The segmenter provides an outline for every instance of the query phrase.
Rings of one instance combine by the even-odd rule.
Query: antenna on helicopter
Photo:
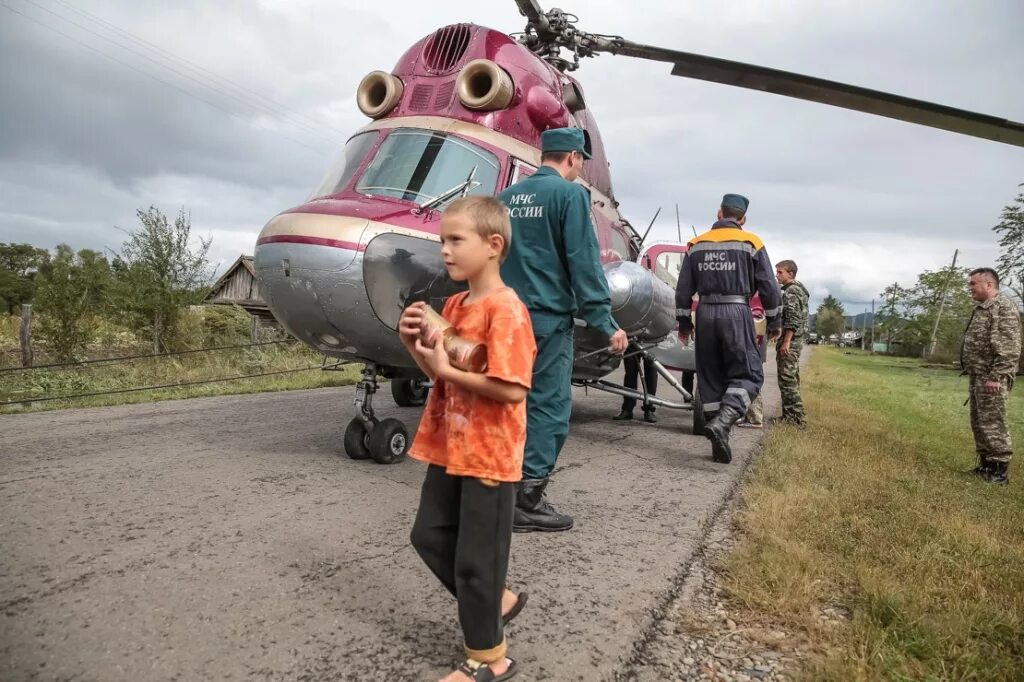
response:
[[[642,245],[650,231],[661,210],[661,207],[659,207],[656,212],[649,225],[643,236],[642,236],[640,240],[640,244]]]
[[[681,227],[680,220],[678,203],[676,203],[675,207],[677,223],[677,234],[678,242],[682,244]]]

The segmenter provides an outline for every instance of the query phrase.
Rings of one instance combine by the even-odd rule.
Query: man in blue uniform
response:
[[[527,399],[527,432],[522,481],[518,484],[513,530],[520,532],[569,530],[574,519],[555,510],[546,499],[544,490],[570,429],[574,316],[606,335],[614,353],[622,353],[627,345],[626,335],[614,322],[596,234],[590,219],[591,205],[589,191],[574,181],[579,177],[584,159],[591,158],[582,129],[564,128],[542,132],[542,166],[531,176],[509,187],[497,197],[509,208],[512,230],[511,248],[500,272],[504,281],[515,290],[530,312],[537,348],[531,390]]]
[[[781,328],[781,293],[775,278],[774,268],[759,237],[743,229],[749,201],[741,195],[725,194],[716,221],[711,229],[690,241],[677,284],[676,301],[680,338],[685,342],[695,330],[697,381],[707,422],[705,432],[712,445],[714,462],[731,462],[729,435],[731,428],[746,412],[763,385],[763,371],[750,308],[750,298],[757,293],[765,310],[770,338],[778,338]],[[699,296],[695,322],[692,318],[691,303],[694,293]]]

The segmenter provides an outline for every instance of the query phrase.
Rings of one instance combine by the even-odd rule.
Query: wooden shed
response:
[[[236,305],[247,311],[252,317],[253,322],[251,335],[254,342],[258,339],[260,327],[274,327],[279,326],[265,301],[261,298],[253,264],[253,257],[243,254],[225,272],[212,287],[209,293],[203,300],[203,304],[224,305]]]

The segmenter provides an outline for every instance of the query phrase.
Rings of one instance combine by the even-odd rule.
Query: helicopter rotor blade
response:
[[[644,45],[606,36],[588,36],[588,47],[595,52],[603,52],[669,63],[673,64],[672,75],[697,79],[756,90],[839,107],[1018,146],[1024,146],[1024,123],[828,80],[780,70],[691,53]]]
[[[519,10],[520,14],[527,18],[528,22],[538,30],[547,25],[546,17],[537,0],[515,0]]]

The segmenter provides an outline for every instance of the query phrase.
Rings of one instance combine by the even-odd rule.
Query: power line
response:
[[[287,339],[283,340],[272,341],[197,349],[154,354],[145,354],[104,358],[74,362],[58,363],[25,367],[0,368],[0,374],[76,366],[74,367],[104,363],[110,363],[115,364],[139,359],[152,358],[164,358],[199,353],[265,346],[286,343],[293,343],[296,339]]]
[[[321,365],[308,366],[310,367],[294,369],[235,376],[170,384],[95,392],[58,396],[35,398],[10,399],[2,402],[0,406],[8,406],[14,404],[23,404],[64,400],[71,400],[85,398],[128,393],[171,389],[222,382],[270,376],[307,371],[314,369],[321,369]]]
[[[65,22],[148,61],[159,67],[166,69],[184,78],[209,89],[220,95],[233,99],[252,108],[261,108],[263,112],[281,118],[280,114],[261,104],[249,101],[203,82],[178,69],[156,60],[148,54],[141,52],[66,17],[32,0],[24,0],[24,1]],[[304,126],[309,132],[333,144],[339,144],[339,141],[324,137],[322,133],[305,124],[299,124]]]
[[[232,111],[209,99],[162,78],[157,75],[139,68],[99,49],[73,36],[32,16],[24,13],[0,1],[1,7],[59,35],[108,59],[134,71],[175,89],[188,96],[198,99],[215,108],[245,123],[249,123],[236,112]],[[271,132],[278,134],[296,144],[306,148],[322,156],[326,155],[324,151],[295,139],[279,130],[272,130]]]
[[[283,117],[293,115],[302,119],[308,124],[345,136],[346,132],[320,122],[301,113],[290,109],[275,100],[224,77],[198,64],[167,50],[91,13],[81,9],[66,0],[54,0],[72,11],[98,24],[111,31],[122,35],[133,42],[160,54],[183,65],[213,81],[218,81],[240,92],[247,93],[280,111]],[[293,120],[293,122],[305,125],[302,121]]]

